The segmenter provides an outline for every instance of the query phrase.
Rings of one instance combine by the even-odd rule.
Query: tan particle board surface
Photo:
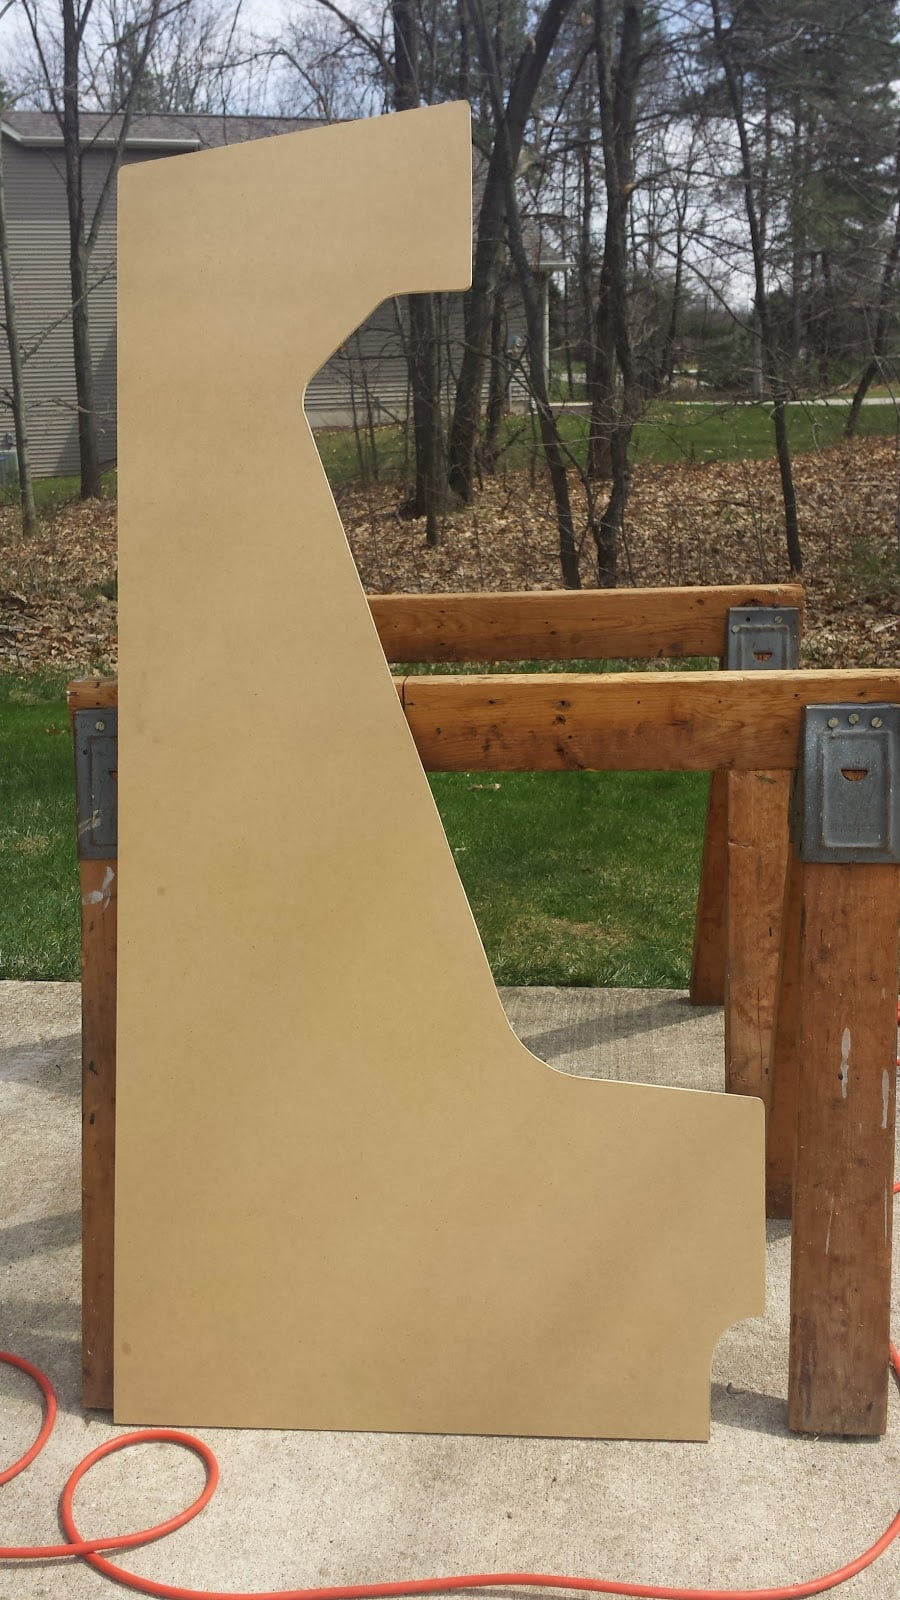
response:
[[[729,1322],[761,1310],[763,1294],[762,1106],[754,1100],[565,1077],[534,1058],[509,1030],[300,405],[306,383],[338,345],[386,295],[464,287],[471,262],[468,108],[454,105],[145,164],[123,173],[120,200],[120,861],[115,1303],[115,1418],[185,1424],[636,1437],[705,1437],[711,1348]]]

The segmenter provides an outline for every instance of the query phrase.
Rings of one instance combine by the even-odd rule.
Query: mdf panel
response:
[[[301,407],[305,383],[377,303],[390,294],[465,287],[471,249],[468,109],[456,104],[143,165],[123,173],[120,197],[121,642],[120,857],[114,1377],[116,1420],[192,1424],[611,1436],[705,1437],[711,1349],[728,1323],[761,1310],[763,1294],[763,1125],[758,1101],[566,1077],[535,1059],[509,1030]]]

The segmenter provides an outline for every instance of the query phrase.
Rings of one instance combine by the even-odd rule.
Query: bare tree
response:
[[[766,274],[767,263],[755,168],[740,79],[727,30],[723,22],[721,0],[710,0],[716,52],[723,74],[740,152],[740,168],[744,205],[751,249],[755,292],[755,315],[766,378],[772,395],[774,431],[783,498],[788,557],[791,571],[800,574],[803,563],[786,412],[789,390],[781,369],[773,327]]]
[[[127,51],[132,65],[115,104],[108,107],[114,142],[105,177],[89,215],[85,195],[83,163],[84,148],[80,120],[85,74],[86,34],[96,0],[60,0],[59,33],[48,23],[47,8],[35,0],[21,0],[42,82],[42,88],[62,132],[69,232],[69,264],[74,372],[76,391],[82,498],[99,497],[102,488],[89,323],[90,261],[116,180],[147,63],[162,17],[184,7],[190,0],[164,6],[164,0],[147,0],[146,9],[128,23]]]
[[[515,167],[507,135],[500,72],[480,0],[467,0],[472,25],[487,72],[497,130],[496,148],[499,152],[503,202],[508,241],[525,307],[531,389],[535,400],[544,452],[554,497],[559,535],[561,565],[565,586],[575,589],[581,588],[577,545],[569,492],[566,460],[548,393],[545,365],[543,308],[540,294],[525,249],[515,181]]]
[[[364,22],[330,0],[319,0],[320,12],[310,35],[306,20],[289,23],[285,36],[272,42],[272,57],[290,71],[295,93],[285,104],[297,110],[296,87],[300,85],[304,108],[331,118],[337,114],[360,116],[379,109],[408,110],[433,100],[437,87],[433,43],[429,43],[419,6],[412,0],[389,0],[382,11]],[[436,545],[440,538],[441,514],[447,497],[442,417],[439,321],[436,296],[425,294],[405,297],[409,340],[404,340],[409,379],[414,449],[414,486],[402,509],[405,515],[426,518],[426,543]]]
[[[407,507],[410,514],[426,519],[426,543],[434,547],[440,541],[440,517],[445,501],[438,324],[435,296],[431,293],[406,296],[410,333],[408,366],[412,402],[415,451],[415,483],[413,496]],[[418,107],[421,98],[420,75],[420,35],[417,8],[413,0],[391,0],[394,35],[394,57],[395,107],[398,111]]]
[[[85,86],[81,102],[103,110],[124,105],[131,95],[133,112],[213,114],[242,107],[249,93],[259,95],[251,83],[255,69],[267,67],[267,59],[240,27],[242,0],[186,0],[182,4],[170,2],[160,11],[142,70],[140,66],[148,16],[147,0],[94,0],[90,46],[83,58]]]
[[[449,479],[451,487],[467,502],[472,496],[474,480],[476,444],[479,430],[483,373],[489,347],[493,308],[504,254],[505,236],[506,170],[517,167],[528,120],[541,79],[562,24],[574,5],[574,0],[548,0],[515,63],[505,104],[498,121],[494,112],[493,142],[488,160],[478,222],[472,285],[466,299],[464,319],[464,349],[458,377],[449,448]]]
[[[365,117],[385,111],[385,70],[390,67],[391,45],[385,36],[363,32],[362,40],[350,33],[339,16],[320,6],[286,22],[277,35],[260,46],[273,65],[272,90],[279,113],[315,117],[328,123]]]
[[[10,369],[10,388],[8,396],[13,416],[23,534],[29,538],[37,531],[37,520],[30,466],[27,432],[27,414],[23,362],[9,250],[2,145],[0,137],[0,278],[2,282],[4,309],[4,329],[8,349]],[[5,100],[0,109],[0,118],[9,107]],[[0,13],[1,18],[9,8],[9,3]]]
[[[900,128],[898,128],[894,166],[896,201],[894,224],[889,246],[884,259],[880,281],[878,301],[872,333],[871,351],[853,396],[845,428],[845,437],[850,438],[855,435],[863,402],[872,384],[882,371],[887,350],[887,340],[892,306],[895,275],[900,254]]]
[[[594,0],[595,39],[606,210],[603,256],[599,274],[592,360],[591,426],[588,449],[588,474],[593,478],[610,475],[612,482],[609,498],[599,520],[591,518],[597,553],[600,585],[611,588],[617,581],[617,549],[630,487],[629,445],[643,402],[632,345],[628,291],[629,273],[627,231],[629,205],[634,186],[634,157],[635,107],[638,79],[642,63],[643,0],[625,0],[620,8],[603,0]]]

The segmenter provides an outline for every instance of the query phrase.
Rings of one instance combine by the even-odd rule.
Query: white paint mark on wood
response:
[[[108,864],[105,871],[103,881],[99,889],[92,890],[82,895],[82,906],[100,905],[102,910],[106,910],[110,902],[110,894],[112,885],[115,879],[115,869]]]
[[[829,1218],[825,1244],[825,1254],[828,1255],[830,1247],[831,1230],[834,1214],[834,1201],[832,1200],[830,1207]]]
[[[841,1083],[841,1090],[842,1098],[846,1099],[848,1095],[849,1077],[849,1057],[851,1045],[851,1034],[849,1028],[845,1028],[842,1035],[841,1044],[842,1055],[839,1075]]]
[[[890,1094],[890,1074],[886,1069],[882,1075],[882,1091],[883,1113],[882,1122],[881,1126],[884,1131],[888,1128],[888,1121]]]

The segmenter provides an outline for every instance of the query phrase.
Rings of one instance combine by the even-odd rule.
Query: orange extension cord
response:
[[[389,1597],[421,1595],[494,1587],[513,1588],[566,1589],[658,1600],[803,1600],[844,1583],[875,1562],[900,1534],[900,1510],[883,1534],[868,1550],[841,1568],[811,1581],[782,1587],[712,1590],[628,1583],[598,1578],[520,1572],[469,1574],[390,1583],[247,1592],[198,1590],[158,1583],[120,1569],[100,1552],[134,1549],[153,1542],[185,1525],[209,1504],[218,1483],[218,1464],[210,1447],[192,1435],[177,1430],[155,1428],[115,1436],[84,1457],[69,1476],[60,1497],[59,1518],[67,1543],[44,1546],[0,1546],[0,1561],[45,1561],[57,1558],[81,1557],[98,1572],[142,1594],[170,1600],[385,1600]],[[194,1453],[204,1464],[207,1480],[201,1493],[188,1507],[174,1517],[145,1530],[119,1536],[82,1539],[75,1521],[72,1498],[80,1481],[96,1462],[133,1444],[174,1443]],[[20,1357],[0,1351],[0,1361],[26,1373],[40,1387],[44,1402],[44,1422],[30,1450],[0,1475],[0,1485],[9,1482],[32,1463],[50,1438],[58,1407],[52,1384],[40,1369]],[[900,1352],[890,1344],[890,1362],[900,1382]],[[900,1183],[894,1184],[894,1194],[900,1192]]]

